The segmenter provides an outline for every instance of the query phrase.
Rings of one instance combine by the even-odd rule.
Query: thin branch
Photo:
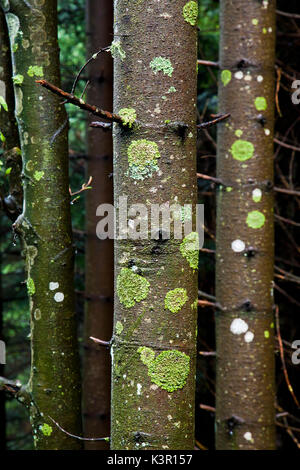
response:
[[[276,12],[278,15],[287,17],[292,18],[300,19],[300,15],[295,13],[292,13],[284,12],[280,10],[276,10]]]
[[[298,408],[300,407],[298,400],[295,394],[292,386],[290,382],[286,366],[283,347],[281,335],[280,331],[279,310],[278,306],[276,304],[275,309],[275,313],[276,327],[279,345],[280,354],[281,360],[282,365],[286,383],[289,391],[295,403]]]
[[[203,404],[199,404],[199,408],[207,411],[215,413],[216,411],[216,409],[214,407]]]
[[[209,176],[201,173],[197,173],[197,178],[206,179],[204,180],[209,180],[219,185],[224,185],[224,184],[221,179]]]
[[[199,59],[197,61],[198,65],[210,66],[214,67],[219,68],[219,63],[217,62],[205,60]]]
[[[286,143],[281,141],[276,138],[273,138],[274,142],[283,147],[293,150],[297,152],[300,152],[300,147],[297,147]]]
[[[101,340],[97,338],[90,336],[90,339],[96,343],[104,346],[109,346],[111,345],[111,341],[107,341]]]
[[[96,59],[100,53],[109,51],[110,46],[108,46],[106,47],[101,49],[90,57],[87,61],[81,68],[78,73],[75,79],[72,87],[71,92],[72,96],[75,92],[75,89],[80,76],[83,71],[86,67],[91,61]]]
[[[295,227],[300,227],[300,223],[294,222],[293,220],[289,219],[283,217],[278,215],[279,214],[274,214],[275,219],[279,219],[278,220],[289,224],[292,225],[297,226]]]
[[[97,116],[108,120],[113,122],[117,122],[121,125],[123,123],[122,119],[119,115],[100,109],[96,106],[86,103],[82,100],[71,94],[66,92],[45,80],[36,80],[36,83],[47,89],[53,93],[63,98],[68,102],[76,106]]]
[[[210,127],[217,124],[218,123],[230,117],[230,113],[226,113],[218,116],[214,119],[210,121],[205,122],[197,125],[197,129],[202,129]]]
[[[52,417],[48,415],[48,417],[58,428],[59,429],[67,435],[76,439],[83,441],[105,441],[109,442],[110,438],[109,437],[99,438],[86,438],[72,434],[73,433],[70,433],[61,427]]]
[[[71,197],[75,195],[79,194],[84,191],[91,189],[90,183],[91,185],[93,178],[94,177],[90,176],[88,181],[87,183],[83,183],[81,189],[77,191],[73,192],[72,192],[70,187],[69,189],[69,193]]]

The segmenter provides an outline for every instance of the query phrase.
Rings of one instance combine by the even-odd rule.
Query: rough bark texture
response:
[[[43,76],[59,86],[59,62],[58,58],[56,0],[35,0],[30,2],[17,1],[2,1],[6,14],[13,54],[13,73],[15,77],[16,115],[21,140],[24,180],[24,213],[16,220],[15,229],[21,234],[25,246],[27,270],[27,287],[30,300],[32,357],[31,374],[29,386],[32,396],[30,415],[36,449],[80,449],[81,442],[66,435],[54,425],[49,416],[56,420],[67,431],[77,434],[81,433],[79,363],[77,349],[73,286],[73,248],[71,232],[70,201],[68,190],[68,155],[66,114],[59,98],[42,89],[34,82]]]
[[[216,449],[275,449],[274,408],[274,346],[273,293],[272,284],[273,272],[273,157],[274,90],[275,10],[275,1],[270,1],[222,0],[221,5],[221,21],[219,111],[231,113],[231,118],[218,126],[218,140],[217,176],[223,183],[218,192],[216,289],[217,300],[224,309],[217,316],[217,385],[216,408]]]
[[[86,193],[86,228],[87,232],[86,251],[85,280],[86,304],[84,329],[85,333],[84,348],[83,409],[85,437],[110,436],[110,357],[108,349],[95,344],[90,340],[90,336],[109,341],[112,335],[113,301],[113,240],[99,240],[96,235],[96,227],[98,219],[96,212],[97,207],[103,203],[113,203],[113,181],[111,176],[113,163],[112,148],[112,131],[88,127],[87,164],[87,177],[93,176],[92,189]],[[113,36],[113,2],[105,0],[88,0],[87,5],[87,18],[88,58],[100,49],[111,44]],[[104,53],[91,63],[88,70],[91,83],[88,89],[87,101],[106,110],[112,110],[112,74],[113,70],[111,54]],[[85,448],[102,450],[109,447],[108,442],[85,442]],[[88,123],[96,119],[90,116]]]
[[[115,244],[115,272],[116,286],[114,328],[112,351],[112,420],[111,449],[192,449],[194,445],[194,390],[196,318],[195,301],[197,297],[197,273],[182,254],[184,247],[181,240],[153,240],[117,240]],[[114,110],[122,115],[130,125],[136,113],[138,125],[123,127],[114,123],[114,172],[115,206],[120,196],[128,196],[128,206],[137,203],[146,204],[149,210],[150,204],[196,203],[196,140],[195,117],[196,87],[196,5],[193,1],[194,13],[190,24],[184,12],[185,1],[117,0],[115,4],[114,46],[111,51],[115,57]],[[186,128],[178,127],[178,122],[183,122]],[[194,252],[197,267],[198,253]]]
[[[22,212],[22,186],[21,177],[22,163],[17,123],[14,115],[15,105],[12,74],[11,55],[8,31],[3,10],[0,8],[0,101],[0,144],[2,144],[4,151],[5,168],[6,167],[8,183],[4,189],[3,187],[0,195],[3,200],[1,202],[6,213],[12,219],[16,219],[18,215]]]

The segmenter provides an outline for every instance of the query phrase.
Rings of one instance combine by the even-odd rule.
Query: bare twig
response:
[[[100,339],[90,336],[90,339],[96,343],[104,346],[110,346],[111,344],[111,342],[109,341],[100,340]]]
[[[92,181],[92,176],[90,176],[88,181],[87,183],[83,183],[81,189],[77,191],[73,192],[72,193],[71,188],[69,188],[69,192],[71,197],[89,189],[91,189],[91,187],[90,185]]]
[[[52,417],[48,415],[48,418],[64,433],[69,436],[82,441],[105,441],[109,442],[110,438],[109,437],[99,438],[86,438],[72,434],[73,433],[70,433],[61,427]]]
[[[279,309],[277,305],[275,307],[275,313],[276,327],[279,345],[280,354],[283,370],[286,383],[289,391],[297,407],[299,408],[299,403],[292,386],[290,382],[286,366],[283,347],[282,340],[280,332],[279,310]]]
[[[217,124],[218,123],[230,117],[230,113],[226,113],[218,116],[214,119],[213,120],[198,124],[197,127],[197,129],[202,129],[210,127]]]
[[[72,96],[74,94],[77,83],[81,74],[86,67],[89,63],[97,58],[100,53],[108,51],[110,46],[108,46],[106,47],[101,49],[90,57],[87,61],[81,68],[78,73],[74,81],[71,92]]]
[[[284,12],[280,10],[276,10],[276,12],[278,15],[292,18],[300,19],[300,15],[295,13],[292,13]]]
[[[36,82],[53,93],[63,98],[68,102],[76,106],[97,116],[108,120],[122,124],[122,119],[119,115],[100,109],[96,106],[84,102],[84,101],[69,93],[68,93],[45,80],[36,80]]]
[[[214,67],[219,68],[219,63],[217,62],[205,60],[199,59],[197,61],[198,65],[210,66]]]

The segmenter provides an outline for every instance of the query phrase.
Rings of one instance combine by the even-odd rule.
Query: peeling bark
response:
[[[194,449],[194,393],[197,278],[196,270],[198,257],[192,267],[183,255],[184,247],[181,240],[164,240],[157,232],[158,240],[115,240],[115,300],[114,333],[112,347],[112,420],[111,449]],[[115,4],[115,22],[112,52],[115,59],[114,111],[123,117],[127,127],[113,123],[115,207],[119,202],[119,196],[128,196],[128,206],[136,203],[149,204],[197,203],[196,176],[196,124],[195,120],[196,92],[196,19],[185,7],[186,1],[169,2],[117,0]],[[123,214],[121,207],[117,214]]]
[[[263,2],[241,0],[237,1],[222,0],[221,5],[221,24],[219,106],[220,112],[232,113],[226,122],[218,124],[218,141],[217,176],[223,183],[218,189],[217,214],[216,296],[223,309],[216,314],[217,357],[216,436],[216,449],[275,449],[274,373],[273,264],[273,157],[274,90],[275,20],[275,1]]]
[[[27,271],[27,287],[30,301],[32,354],[31,373],[28,389],[32,397],[30,415],[36,449],[81,449],[81,442],[61,432],[50,419],[49,415],[70,433],[81,434],[79,360],[77,351],[76,324],[74,302],[73,273],[73,247],[71,231],[68,167],[67,116],[60,99],[37,85],[34,80],[44,76],[59,86],[59,62],[58,58],[56,0],[36,0],[29,2],[14,0],[2,3],[5,11],[11,42],[16,103],[16,114],[21,142],[24,180],[24,209],[14,225],[15,230],[21,235],[25,247]]]

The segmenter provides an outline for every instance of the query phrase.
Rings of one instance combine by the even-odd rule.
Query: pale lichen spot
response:
[[[270,135],[270,129],[265,128],[264,131],[265,135],[268,136]]]
[[[230,331],[234,334],[239,335],[245,333],[248,329],[248,325],[243,319],[237,318],[233,320],[230,326]]]
[[[234,75],[235,78],[239,80],[243,78],[244,75],[242,71],[237,71]]]
[[[137,383],[137,395],[141,395],[142,385],[139,383]]]
[[[258,23],[258,19],[254,18],[253,18],[251,22],[252,22],[252,24],[256,26]]]
[[[243,436],[245,440],[253,442],[251,441],[253,441],[252,434],[252,433],[248,431],[246,432],[245,432]]]
[[[55,292],[54,299],[57,302],[62,302],[64,299],[64,294],[61,292],[57,292],[56,294]]]
[[[252,192],[252,198],[254,202],[260,202],[262,197],[262,192],[260,188],[255,188]]]
[[[262,75],[258,75],[257,77],[257,81],[260,82],[264,81],[263,80],[263,76]]]
[[[235,239],[231,244],[232,250],[235,252],[241,252],[245,250],[245,244],[242,240],[238,239]]]
[[[171,77],[174,69],[170,60],[170,59],[159,56],[152,59],[152,60],[149,64],[155,75],[159,72],[163,72],[163,74],[168,76]]]
[[[36,309],[34,312],[34,316],[35,320],[38,320],[36,321],[40,320],[41,316],[41,311],[40,309]]]
[[[247,331],[244,336],[244,339],[246,343],[249,343],[253,341],[254,337],[254,333],[250,331]]]
[[[59,285],[59,283],[57,282],[50,282],[49,285],[49,289],[52,291],[58,289]]]

